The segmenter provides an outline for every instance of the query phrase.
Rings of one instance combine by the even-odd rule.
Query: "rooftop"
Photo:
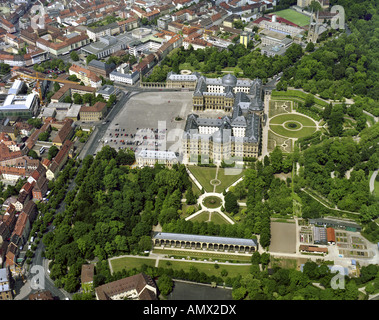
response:
[[[232,245],[258,246],[255,239],[245,239],[241,238],[221,237],[213,236],[197,235],[189,234],[171,233],[159,232],[154,235],[152,239],[173,240],[194,242],[201,242],[214,243]]]

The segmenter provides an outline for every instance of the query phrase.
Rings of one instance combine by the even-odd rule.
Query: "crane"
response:
[[[39,76],[39,73],[37,72],[36,71],[35,76],[30,75],[26,75],[25,73],[20,74],[14,78],[26,78],[36,80],[36,85],[41,103],[42,105],[43,103],[43,99],[41,90],[40,85],[40,81],[44,81],[45,80],[50,81],[63,83],[70,84],[79,84],[76,82],[62,79],[54,79],[46,77]]]

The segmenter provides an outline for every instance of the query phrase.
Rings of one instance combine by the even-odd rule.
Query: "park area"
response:
[[[217,169],[216,167],[209,167],[191,166],[187,167],[196,179],[202,186],[206,192],[212,192],[221,193],[240,178],[243,176],[243,169],[221,168]]]
[[[170,253],[175,250],[162,250],[169,255],[178,255],[177,259],[165,259],[159,258],[158,263],[158,267],[171,268],[174,270],[178,270],[182,269],[186,272],[191,271],[191,266],[197,268],[199,272],[204,272],[210,276],[214,275],[217,276],[221,276],[221,271],[226,270],[228,274],[234,276],[238,274],[244,275],[249,273],[251,265],[250,260],[252,256],[245,256],[243,261],[239,260],[246,263],[238,263],[234,264],[228,263],[223,263],[220,261],[226,261],[227,258],[229,262],[238,260],[239,259],[237,255],[225,255],[219,254],[210,259],[212,255],[211,253],[195,252],[187,252],[183,255],[181,251]],[[140,269],[144,264],[151,267],[155,267],[157,259],[148,257],[136,257],[126,256],[110,260],[113,273],[124,270],[122,269],[130,270],[134,268]],[[154,249],[154,252],[159,253],[163,253],[158,249]],[[215,266],[218,262],[221,264]],[[192,259],[198,260],[194,262]],[[187,258],[191,255],[190,259]]]
[[[291,22],[298,25],[298,26],[303,27],[309,24],[310,20],[311,19],[307,16],[294,10],[290,9],[287,9],[283,10],[275,12],[275,16],[276,15],[290,21]]]
[[[270,129],[275,133],[282,136],[290,138],[299,138],[309,136],[317,130],[317,124],[311,119],[305,116],[298,114],[294,114],[291,113],[287,114],[283,114],[277,115],[270,119]]]
[[[212,222],[215,224],[220,225],[225,224],[229,224],[229,222],[222,217],[219,213],[215,212],[212,212],[204,211],[190,219],[190,221],[195,222],[200,222],[198,223],[205,222]]]
[[[268,111],[269,120],[268,141],[267,148],[269,152],[273,151],[277,146],[280,147],[283,152],[292,152],[294,144],[297,139],[310,136],[315,132],[320,129],[319,122],[314,119],[309,115],[306,115],[296,111],[294,105],[303,100],[302,92],[292,91],[294,92],[273,92],[269,104],[269,113]],[[319,105],[320,101],[316,99],[315,103],[320,109],[324,106]]]

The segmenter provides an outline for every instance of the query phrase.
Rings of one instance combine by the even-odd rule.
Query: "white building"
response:
[[[178,161],[177,157],[174,152],[170,151],[164,151],[146,150],[146,149],[141,151],[136,155],[136,159],[138,166],[142,167],[145,166],[153,166],[157,163],[159,164],[163,164],[169,167],[170,167],[174,164],[178,163]]]
[[[110,80],[112,81],[133,85],[138,81],[139,77],[140,76],[138,71],[132,72],[129,68],[129,66],[125,63],[118,67],[113,71],[109,74]]]

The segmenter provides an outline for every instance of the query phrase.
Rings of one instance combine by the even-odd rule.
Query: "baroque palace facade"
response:
[[[167,77],[167,86],[179,88],[194,88],[193,99],[193,111],[203,113],[209,110],[223,115],[216,118],[202,117],[195,113],[188,115],[182,139],[183,163],[197,163],[200,155],[203,163],[212,162],[219,165],[223,160],[227,163],[240,162],[245,158],[257,158],[259,154],[261,135],[261,118],[263,114],[263,96],[262,83],[260,79],[250,80],[237,79],[234,75],[228,74],[221,78],[214,79],[205,77],[195,73],[190,76],[186,75],[178,75],[171,72]]]

